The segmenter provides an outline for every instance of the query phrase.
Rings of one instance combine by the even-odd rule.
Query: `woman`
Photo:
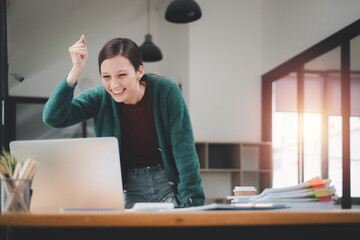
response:
[[[125,38],[116,38],[106,43],[100,52],[98,60],[99,70],[103,84],[87,90],[75,98],[73,94],[77,81],[85,66],[88,55],[85,37],[81,36],[80,40],[69,48],[73,66],[71,70],[57,86],[44,107],[43,116],[44,123],[52,127],[59,128],[66,127],[93,118],[95,132],[97,137],[113,136],[117,137],[119,143],[120,155],[124,185],[125,208],[131,208],[135,202],[172,202],[179,207],[203,205],[205,199],[199,172],[199,162],[195,147],[190,119],[187,108],[181,93],[176,83],[171,80],[144,73],[140,49],[133,41]]]

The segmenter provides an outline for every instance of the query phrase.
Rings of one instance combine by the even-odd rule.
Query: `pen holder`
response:
[[[1,201],[1,213],[29,212],[30,200],[30,185],[31,179],[19,179],[3,178],[0,183],[1,193],[0,191]]]

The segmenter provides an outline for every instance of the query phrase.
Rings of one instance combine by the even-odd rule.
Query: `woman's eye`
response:
[[[110,79],[110,76],[106,75],[102,77],[104,78],[102,79]]]
[[[127,75],[125,74],[119,74],[119,77],[123,77]]]

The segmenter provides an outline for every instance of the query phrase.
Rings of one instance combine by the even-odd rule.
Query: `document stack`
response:
[[[252,196],[228,196],[227,199],[231,199],[231,204],[248,203],[263,203],[284,204],[289,207],[293,209],[326,209],[333,208],[334,200],[337,200],[336,189],[330,185],[331,181],[330,179],[324,179],[317,177],[297,185],[287,187],[279,188],[273,188],[265,189],[261,194]]]

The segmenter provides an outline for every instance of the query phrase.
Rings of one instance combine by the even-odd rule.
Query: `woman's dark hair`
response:
[[[101,75],[101,65],[104,60],[120,55],[128,59],[134,67],[136,72],[138,69],[139,71],[139,67],[143,65],[141,52],[140,49],[136,43],[129,39],[125,38],[116,38],[109,41],[104,45],[99,54],[98,59],[99,72]]]

